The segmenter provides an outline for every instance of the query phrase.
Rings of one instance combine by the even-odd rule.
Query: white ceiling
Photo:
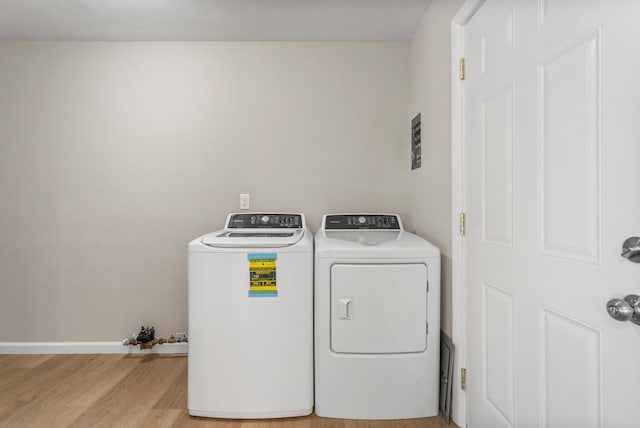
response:
[[[7,40],[209,40],[232,41],[259,40],[297,41],[405,41],[410,40],[430,0],[0,0],[0,39]]]

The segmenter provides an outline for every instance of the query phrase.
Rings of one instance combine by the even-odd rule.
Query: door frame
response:
[[[461,389],[461,368],[466,367],[466,333],[465,298],[466,292],[465,273],[464,239],[460,232],[460,215],[465,212],[465,190],[464,186],[465,168],[464,148],[465,136],[465,118],[464,111],[465,103],[464,80],[460,80],[460,58],[464,58],[465,48],[465,27],[486,0],[466,0],[451,21],[451,135],[452,223],[451,235],[452,239],[451,257],[452,261],[452,339],[456,347],[454,364],[452,409],[452,419],[461,428],[466,428],[466,398],[465,391]]]

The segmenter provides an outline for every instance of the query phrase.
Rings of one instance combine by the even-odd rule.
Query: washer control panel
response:
[[[229,229],[234,229],[249,228],[253,229],[258,228],[281,229],[302,228],[304,227],[302,215],[300,214],[278,213],[236,213],[229,216],[226,227]]]
[[[399,218],[397,215],[377,214],[342,214],[340,215],[327,215],[324,226],[325,230],[346,229],[366,229],[397,230],[401,230]]]

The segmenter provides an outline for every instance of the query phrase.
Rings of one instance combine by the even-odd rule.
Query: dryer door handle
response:
[[[342,319],[349,320],[351,319],[350,306],[352,299],[348,298],[341,298],[339,299],[338,300],[338,307],[337,311],[338,319]]]

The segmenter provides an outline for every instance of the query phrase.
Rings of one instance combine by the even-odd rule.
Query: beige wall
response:
[[[418,47],[424,45],[426,58],[412,65],[414,87],[420,96],[412,101],[412,111],[423,111],[425,152],[423,169],[409,177],[407,122],[409,101],[407,80],[409,47],[407,43],[63,43],[0,42],[0,341],[121,340],[144,324],[155,325],[159,336],[186,330],[186,254],[188,240],[221,226],[227,213],[238,209],[238,193],[250,192],[253,210],[303,211],[314,229],[325,211],[398,211],[411,228],[411,211],[418,230],[446,250],[449,200],[448,170],[448,108],[446,72],[426,70],[425,76],[437,80],[426,84],[416,77],[421,68],[440,60],[448,46],[422,40],[443,26],[436,21],[434,30],[423,28],[412,46],[414,60]],[[436,1],[431,9],[444,8]]]
[[[441,328],[451,336],[452,319],[451,296],[451,161],[450,144],[451,132],[450,51],[450,22],[464,0],[432,0],[410,44],[409,64],[410,100],[410,112],[405,122],[408,129],[411,120],[416,114],[421,113],[422,167],[411,172],[411,207],[413,227],[418,234],[426,238],[440,248],[442,253],[442,299]]]

